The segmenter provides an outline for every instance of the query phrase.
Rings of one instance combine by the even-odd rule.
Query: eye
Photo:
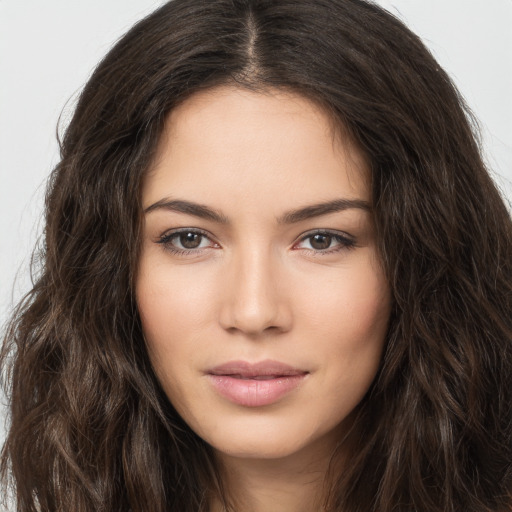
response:
[[[351,236],[345,233],[318,230],[302,237],[298,244],[295,245],[294,248],[303,249],[317,253],[325,254],[329,254],[353,248],[356,246],[356,240]]]
[[[218,245],[210,239],[206,233],[196,229],[182,229],[169,232],[164,234],[158,239],[157,243],[162,244],[167,251],[178,254],[192,254],[211,247],[217,247]]]

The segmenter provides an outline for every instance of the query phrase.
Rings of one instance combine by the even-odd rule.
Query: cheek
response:
[[[169,272],[169,266],[164,263],[151,265],[143,260],[137,282],[136,293],[138,306],[143,324],[146,337],[154,343],[165,340],[169,343],[173,338],[170,333],[179,333],[194,336],[194,330],[199,331],[212,309],[212,298],[215,286],[210,282],[200,278],[191,271],[185,271]]]
[[[382,271],[377,265],[370,264],[371,259],[360,259],[358,265],[351,265],[350,271],[337,273],[336,278],[323,281],[324,285],[321,289],[309,282],[308,291],[309,299],[301,304],[302,314],[302,326],[300,330],[307,335],[302,338],[306,347],[314,338],[317,352],[328,362],[322,375],[325,400],[342,409],[341,413],[345,414],[361,400],[374,379],[379,367],[385,342],[391,306],[390,292]]]
[[[317,401],[319,410],[325,411],[325,415],[319,417],[325,424],[323,428],[333,427],[349,415],[361,401],[374,380],[379,368],[385,343],[390,311],[390,299],[387,284],[380,272],[358,272],[354,271],[345,275],[343,279],[332,283],[328,292],[316,295],[309,325],[303,329],[309,329],[309,336],[304,340],[305,344],[314,337],[317,353],[323,355],[318,365],[325,371],[318,371],[318,377],[322,380],[318,387],[323,391],[311,400]]]
[[[186,346],[182,343],[178,343],[177,335],[184,332],[193,337],[199,321],[198,312],[198,296],[194,291],[195,287],[185,287],[184,284],[169,276],[168,268],[164,265],[146,263],[143,258],[138,278],[136,289],[136,296],[138,308],[142,323],[148,351],[153,366],[161,382],[167,382],[175,376],[172,366],[173,362],[178,363],[186,353]]]
[[[309,319],[310,327],[347,341],[352,340],[356,348],[365,343],[372,343],[384,337],[390,312],[390,291],[382,271],[378,265],[373,263],[372,253],[369,251],[364,257],[358,258],[357,262],[338,272],[332,273],[325,279],[311,279],[297,296],[300,297],[301,317]]]
[[[163,257],[159,255],[155,257],[142,258],[136,289],[137,304],[143,327],[148,353],[155,372],[164,390],[177,410],[186,410],[189,406],[182,400],[191,398],[198,390],[192,384],[197,377],[197,372],[202,370],[198,356],[206,344],[212,350],[211,338],[215,307],[215,299],[219,289],[210,269],[192,266],[170,266],[168,262],[158,261]]]

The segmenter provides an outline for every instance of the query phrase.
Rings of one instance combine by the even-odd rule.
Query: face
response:
[[[171,403],[191,428],[221,454],[239,457],[277,458],[289,456],[340,433],[373,381],[381,358],[390,310],[390,293],[377,256],[371,211],[368,171],[363,157],[342,135],[334,135],[330,120],[316,105],[301,96],[282,92],[256,93],[225,86],[199,93],[182,103],[169,116],[154,166],[148,171],[143,188],[145,215],[144,238],[136,287],[138,305],[152,365]]]

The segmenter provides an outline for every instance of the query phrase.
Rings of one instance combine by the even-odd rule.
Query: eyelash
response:
[[[161,236],[157,242],[159,244],[163,245],[165,249],[173,254],[178,255],[182,255],[186,256],[196,252],[196,254],[206,248],[186,249],[181,249],[176,247],[171,244],[172,240],[179,237],[180,235],[192,233],[208,239],[210,240],[210,237],[208,233],[197,228],[189,229],[185,228],[166,233]]]
[[[329,237],[334,241],[338,243],[335,247],[322,250],[318,249],[303,249],[316,256],[320,256],[327,255],[353,249],[357,247],[355,239],[349,235],[334,231],[318,229],[307,233],[303,236],[293,245],[295,246],[307,240],[312,238],[316,235],[321,235]],[[177,238],[181,235],[191,233],[205,238],[211,240],[208,233],[196,228],[185,228],[166,233],[159,238],[156,243],[161,244],[166,250],[173,254],[183,256],[188,256],[199,253],[203,250],[211,247],[196,248],[188,249],[181,249],[172,245],[172,240]]]
[[[347,250],[351,250],[357,247],[355,238],[347,234],[328,230],[317,229],[311,232],[306,233],[299,241],[296,245],[314,237],[316,235],[321,235],[331,237],[332,241],[339,243],[332,248],[322,250],[318,249],[304,249],[316,256],[322,256],[341,252]]]

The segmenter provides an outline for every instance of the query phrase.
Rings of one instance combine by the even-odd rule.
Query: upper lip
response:
[[[307,374],[307,371],[293,367],[289,365],[278,361],[269,360],[266,360],[254,363],[250,363],[245,361],[231,361],[218,365],[206,372],[211,375],[226,376],[239,376],[243,378],[250,378],[262,376],[294,376]]]

